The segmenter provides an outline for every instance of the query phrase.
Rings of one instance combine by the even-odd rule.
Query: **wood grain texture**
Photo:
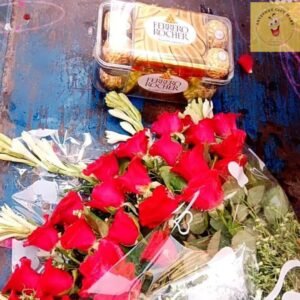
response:
[[[89,131],[103,146],[103,150],[107,147],[104,140],[104,129],[118,129],[117,123],[108,116],[103,105],[103,97],[91,87],[92,63],[92,51],[94,46],[98,1],[86,0],[52,0],[47,2],[56,6],[38,5],[24,1],[16,1],[12,11],[11,23],[15,28],[19,28],[18,32],[5,33],[1,28],[10,13],[0,6],[0,85],[1,89],[0,100],[0,130],[17,137],[24,130],[35,128],[58,128],[62,131],[69,130],[71,134]],[[299,147],[300,115],[300,92],[299,53],[254,53],[255,67],[253,75],[247,75],[236,65],[234,78],[231,84],[219,89],[214,99],[216,111],[230,111],[242,113],[241,127],[245,129],[249,136],[248,143],[266,163],[270,170],[280,181],[286,189],[296,209],[300,215],[300,181],[299,174],[300,164]],[[249,52],[250,2],[243,0],[229,0],[225,1],[213,0],[189,0],[188,5],[195,8],[210,7],[214,13],[230,18],[233,26],[235,62],[240,55]],[[10,203],[11,196],[17,189],[14,167],[5,164],[0,164],[0,205],[4,201]],[[134,100],[141,110],[147,123],[151,122],[159,112],[165,109],[172,110],[179,108],[174,105]],[[0,250],[0,288],[5,281],[10,269],[9,251]],[[173,6],[182,8],[187,4],[182,1],[169,1]],[[38,27],[56,21],[63,11],[62,20],[49,26]],[[26,12],[30,14],[31,19],[25,23],[23,17]],[[1,6],[7,1],[0,1]],[[150,3],[155,1],[144,1]]]

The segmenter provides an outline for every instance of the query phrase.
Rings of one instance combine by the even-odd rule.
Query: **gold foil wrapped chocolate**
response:
[[[185,98],[188,100],[199,99],[197,98],[206,99],[211,99],[215,93],[217,88],[216,87],[216,86],[210,84],[206,84],[202,83],[200,79],[196,77],[193,77],[189,79],[189,87],[184,93]]]
[[[110,90],[115,90],[115,89],[119,90],[123,88],[123,80],[121,76],[113,76],[108,74],[104,71],[101,68],[99,71],[100,80],[102,81],[106,88],[107,88]]]
[[[218,48],[213,48],[208,51],[206,59],[207,68],[206,72],[209,77],[219,79],[223,78],[228,75],[229,71],[230,64],[228,52],[222,49]]]
[[[106,40],[104,44],[102,49],[102,53],[104,61],[105,61],[112,64],[129,65],[130,64],[131,56],[130,51],[131,53],[131,48],[132,40],[127,37],[119,37],[118,39],[116,38],[110,38]]]
[[[206,25],[207,32],[208,44],[209,48],[221,48],[225,49],[227,47],[228,43],[228,31],[226,26],[223,22],[216,20],[210,20]]]

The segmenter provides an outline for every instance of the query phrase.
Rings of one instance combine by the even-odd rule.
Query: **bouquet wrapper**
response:
[[[17,190],[21,191],[11,195],[14,202],[14,208],[28,218],[33,220],[38,224],[43,224],[43,215],[51,213],[59,200],[64,194],[66,190],[73,189],[80,186],[79,180],[73,177],[69,177],[47,172],[47,171],[41,168],[28,168],[21,165],[13,169]],[[58,130],[46,129],[38,129],[27,132],[31,137],[40,141],[46,140],[51,146],[57,156],[63,163],[70,164],[78,164],[83,166],[97,159],[100,154],[106,151],[92,137],[90,133],[84,133],[77,137],[70,135],[68,131],[64,132],[61,136]],[[22,137],[18,140],[23,143]]]
[[[235,250],[229,247],[222,248],[212,259],[205,251],[189,249],[183,246],[171,235],[165,235],[163,239],[160,238],[161,231],[153,231],[145,240],[141,242],[110,270],[95,283],[91,287],[88,292],[94,295],[96,299],[147,299],[151,300],[174,299],[197,299],[197,295],[201,295],[204,299],[221,299],[236,300],[248,299],[249,293],[247,278],[244,267],[247,261],[253,255],[243,246]],[[130,274],[129,268],[137,259],[139,262],[135,274]],[[158,238],[157,242],[154,238]]]
[[[249,269],[258,270],[258,266],[255,253],[255,235],[253,231],[254,222],[252,211],[264,222],[272,224],[292,210],[284,192],[278,183],[270,174],[265,165],[260,159],[250,148],[245,148],[248,159],[246,167],[233,174],[231,179],[224,182],[225,201],[221,211],[226,212],[224,217],[229,220],[233,220],[233,224],[241,225],[240,228],[233,228],[226,237],[221,231],[218,211],[202,212],[205,216],[203,225],[195,215],[199,213],[191,208],[189,210],[202,228],[200,232],[193,222],[189,223],[187,213],[185,218],[178,218],[183,221],[169,232],[163,228],[169,227],[165,224],[151,232],[120,261],[103,276],[91,286],[88,293],[95,296],[95,299],[147,299],[151,300],[176,299],[200,299],[218,299],[223,300],[262,299],[262,294],[250,280]],[[182,233],[182,229],[192,232],[192,238],[188,234]]]

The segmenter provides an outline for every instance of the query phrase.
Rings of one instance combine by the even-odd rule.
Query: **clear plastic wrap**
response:
[[[20,191],[11,196],[16,203],[15,208],[25,216],[33,220],[39,224],[43,224],[43,215],[50,214],[60,198],[65,194],[66,190],[76,189],[81,184],[79,179],[66,175],[51,173],[41,167],[33,168],[18,167],[14,166],[17,187]],[[89,163],[95,160],[104,151],[89,133],[84,133],[78,137],[70,136],[67,130],[61,137],[58,130],[46,129],[38,129],[27,132],[34,140],[42,141],[44,140],[48,142],[58,159],[57,164],[62,163],[66,165],[77,165],[80,171]],[[23,136],[17,140],[23,143]]]
[[[94,86],[101,91],[118,90],[126,94],[130,93],[135,96],[163,101],[182,102],[200,97],[205,98],[211,98],[216,90],[217,86],[228,84],[233,77],[234,71],[231,22],[227,18],[201,12],[200,7],[184,3],[181,9],[173,7],[169,1],[162,1],[156,5],[151,5],[136,1],[103,1],[99,8],[97,32],[97,39],[94,50],[94,56],[97,64],[94,75]]]
[[[197,295],[201,295],[202,299],[223,300],[238,300],[249,299],[249,294],[247,278],[245,271],[245,264],[249,262],[250,253],[243,245],[236,250],[229,247],[223,248],[212,257],[204,251],[190,249],[183,246],[170,234],[168,234],[164,231],[153,231],[146,239],[142,241],[90,288],[89,293],[95,295],[96,299],[107,299],[104,297],[111,297],[111,299],[137,299],[160,300],[174,299],[178,300],[185,299],[197,299]],[[134,277],[127,270],[138,260],[139,264]]]
[[[151,232],[120,261],[96,282],[92,286],[88,292],[97,299],[119,299],[176,300],[201,299],[220,299],[224,300],[261,299],[267,295],[271,290],[262,291],[260,284],[269,277],[263,279],[265,263],[262,259],[262,242],[274,234],[281,234],[280,223],[287,222],[286,218],[295,218],[286,196],[279,184],[270,174],[261,160],[249,147],[244,150],[249,162],[243,168],[233,165],[229,167],[230,179],[225,181],[223,187],[225,198],[224,203],[216,209],[206,212],[199,212],[192,208],[193,202],[178,209],[171,220],[160,227]],[[282,263],[276,262],[278,271],[289,258],[297,259],[296,253],[294,257],[288,258]],[[274,287],[278,278],[279,271],[273,273]],[[280,255],[280,250],[274,243],[274,255]]]

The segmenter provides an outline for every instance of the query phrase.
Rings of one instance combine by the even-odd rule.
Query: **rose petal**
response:
[[[170,166],[173,166],[176,162],[178,158],[182,151],[182,147],[180,143],[173,141],[169,135],[164,135],[164,136],[155,142],[150,149],[149,153],[154,156],[159,156],[163,158]]]
[[[231,134],[235,131],[237,130],[237,119],[240,115],[241,114],[231,113],[219,113],[214,116],[213,121],[215,131],[218,136],[226,137],[227,136]]]
[[[41,293],[46,296],[60,296],[67,293],[72,287],[73,285],[73,277],[67,272],[63,270],[56,268],[52,266],[52,259],[49,259],[45,264],[45,269],[44,271],[41,275],[40,282],[39,282]]]
[[[252,56],[249,54],[244,54],[239,57],[238,62],[239,64],[246,73],[249,74],[253,73],[254,60]]]
[[[187,143],[195,144],[195,145],[199,144],[208,143],[213,143],[215,142],[215,138],[214,125],[212,120],[210,119],[203,119],[197,124],[192,126],[187,130],[186,135],[186,139]]]
[[[87,251],[93,245],[96,240],[96,236],[95,235],[90,227],[84,219],[79,219],[67,228],[61,238],[61,244],[63,248],[69,250],[73,249],[77,249],[83,251]]]
[[[89,176],[93,174],[96,178],[102,181],[104,181],[112,178],[116,175],[117,175],[119,170],[119,166],[118,162],[114,153],[112,152],[113,153],[106,154],[102,156],[94,162],[88,165],[86,169],[82,172],[87,176]]]
[[[77,220],[78,220],[78,216],[74,214],[74,212],[83,210],[83,205],[82,200],[79,194],[73,191],[71,191],[60,201],[54,210],[50,218],[49,222],[54,225],[59,224],[63,225],[67,224],[71,224]]]
[[[133,246],[136,242],[138,238],[139,234],[139,230],[137,222],[133,220],[133,217],[126,213],[121,209],[115,214],[114,221],[111,226],[107,237],[108,240],[111,240],[119,244],[126,246]]]
[[[119,178],[119,180],[125,192],[138,193],[136,194],[140,193],[140,187],[145,186],[151,183],[151,180],[148,174],[146,167],[142,164],[142,160],[138,157],[135,157],[129,164],[127,170],[124,175]]]
[[[141,255],[141,260],[153,263],[157,266],[162,267],[166,267],[175,262],[179,254],[174,243],[170,238],[170,232],[166,230],[164,231],[160,230],[152,233],[148,243],[144,249]]]
[[[242,152],[245,142],[246,137],[246,133],[242,130],[236,130],[230,135],[224,139],[221,143],[213,145],[210,148],[212,152],[217,154],[221,157],[224,158],[228,158],[237,157],[242,154]]]
[[[92,200],[89,202],[89,206],[96,208],[102,211],[106,212],[111,208],[117,209],[118,208],[123,204],[125,196],[121,188],[120,183],[119,181],[115,179],[111,179],[111,180],[106,181],[99,185],[95,186],[92,192],[91,197]]]
[[[177,209],[178,203],[175,198],[168,193],[167,189],[163,186],[160,186],[155,189],[150,197],[145,199],[139,206],[139,217],[141,225],[150,228],[154,228],[166,221],[171,217],[173,212]]]
[[[124,254],[122,250],[118,245],[111,241],[104,239],[102,239],[99,244],[98,250],[94,254],[87,256],[85,260],[81,264],[79,270],[84,277],[82,282],[82,286],[80,294],[81,296],[85,296],[89,288],[98,280],[109,270],[122,258]]]
[[[173,133],[180,132],[183,130],[183,123],[181,119],[179,117],[177,112],[172,113],[168,112],[164,112],[158,117],[157,121],[152,124],[151,131],[159,135],[169,135]]]
[[[20,260],[20,265],[17,265],[14,271],[10,276],[7,282],[3,288],[2,291],[3,295],[4,294],[10,291],[17,292],[21,293],[24,289],[35,291],[38,289],[40,276],[36,271],[31,268],[31,261],[25,257]]]
[[[121,158],[127,157],[128,158],[132,158],[136,156],[140,156],[144,155],[147,151],[148,143],[148,138],[146,135],[146,131],[144,130],[135,134],[134,136],[123,143],[121,143],[115,151],[116,155]]]
[[[218,175],[216,171],[208,171],[196,177],[191,180],[186,188],[183,192],[183,194],[179,196],[179,200],[182,201],[190,202],[193,198],[196,192],[200,191],[200,193],[193,205],[194,209],[205,210],[210,210],[216,207],[222,203],[223,199],[223,192],[221,183]]]
[[[28,239],[24,242],[24,246],[34,246],[46,251],[51,251],[57,243],[59,239],[57,230],[56,230],[50,222],[49,222],[47,218],[45,224],[41,226],[36,228],[27,238]]]
[[[213,169],[217,171],[219,175],[220,176],[224,179],[228,179],[226,178],[230,175],[228,169],[228,164],[233,161],[234,161],[240,165],[241,166],[245,166],[245,165],[247,162],[247,156],[245,155],[240,155],[236,157],[231,157],[218,160],[215,164],[213,168]]]
[[[202,145],[198,145],[191,150],[184,152],[181,156],[178,162],[172,169],[173,172],[177,173],[182,176],[182,177],[188,181],[197,176],[197,174],[201,173],[205,173],[209,168],[207,163],[205,159],[204,158],[204,148]]]

